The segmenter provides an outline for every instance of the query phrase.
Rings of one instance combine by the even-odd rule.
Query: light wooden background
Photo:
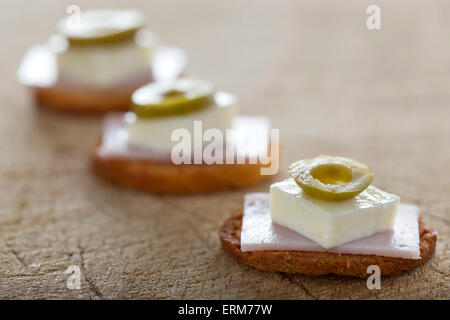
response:
[[[440,237],[435,258],[425,266],[402,276],[382,279],[382,290],[369,291],[362,280],[332,276],[312,277],[263,272],[239,265],[222,253],[217,234],[220,224],[231,212],[241,207],[244,194],[250,191],[267,191],[269,183],[246,190],[187,197],[153,196],[107,184],[97,180],[89,171],[88,154],[100,131],[99,118],[67,117],[34,109],[27,93],[15,80],[15,73],[23,53],[30,44],[45,40],[68,4],[79,4],[82,9],[93,8],[91,1],[8,1],[0,3],[0,298],[277,298],[300,299],[331,298],[450,298],[450,214],[450,44],[450,3],[446,1],[306,1],[243,0],[239,1],[127,1],[125,7],[142,7],[148,14],[150,26],[158,32],[165,43],[184,47],[190,58],[189,74],[209,78],[220,88],[239,94],[241,113],[271,116],[274,128],[281,128],[283,159],[279,179],[287,176],[286,167],[292,161],[324,154],[347,156],[368,164],[375,172],[374,185],[402,196],[402,201],[420,204],[427,222],[439,231]],[[382,31],[368,31],[365,25],[366,7],[374,2],[382,8]],[[83,275],[80,290],[68,290],[64,271],[70,265],[80,265]],[[95,7],[102,7],[117,1],[96,1]]]

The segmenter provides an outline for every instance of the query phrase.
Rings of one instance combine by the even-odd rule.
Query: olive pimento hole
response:
[[[344,165],[338,164],[322,164],[324,165],[319,165],[315,167],[311,170],[311,176],[316,179],[325,184],[346,184],[352,180],[352,173],[351,169]]]
[[[176,89],[170,89],[166,91],[163,94],[164,97],[172,97],[182,95],[186,94],[184,93],[186,92]]]

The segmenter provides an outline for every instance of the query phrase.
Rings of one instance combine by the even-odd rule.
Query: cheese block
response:
[[[145,47],[139,46],[133,41],[126,41],[126,42],[110,46],[83,46],[69,47],[64,50],[52,49],[56,54],[59,76],[61,78],[66,78],[74,82],[99,88],[108,88],[120,82],[122,78],[131,76],[144,71],[151,73],[151,63],[155,45],[152,41],[150,45]]]
[[[172,133],[179,128],[183,128],[188,130],[193,137],[194,133],[194,121],[201,121],[202,132],[211,128],[219,130],[224,133],[228,129],[232,127],[232,123],[237,107],[237,98],[232,94],[221,92],[214,93],[214,100],[211,106],[197,111],[185,114],[164,116],[149,118],[138,118],[135,114],[130,112],[125,116],[125,120],[129,133],[129,142],[134,145],[146,148],[150,148],[162,151],[169,151],[178,143],[171,140]]]

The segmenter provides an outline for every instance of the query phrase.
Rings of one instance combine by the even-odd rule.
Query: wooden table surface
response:
[[[448,1],[389,1],[375,1],[381,8],[382,30],[370,32],[366,27],[367,1],[200,1],[127,1],[126,7],[142,7],[149,16],[149,25],[157,31],[164,42],[183,47],[189,56],[189,74],[212,79],[218,88],[239,94],[241,114],[271,116],[274,128],[280,128],[282,148],[282,170],[273,181],[287,177],[286,167],[292,161],[324,154],[347,156],[368,164],[375,172],[374,185],[400,195],[403,201],[418,204],[426,221],[438,230],[440,236],[435,257],[424,266],[401,276],[382,279],[382,290],[368,290],[364,280],[334,276],[312,277],[263,272],[237,264],[221,250],[217,229],[233,210],[241,208],[244,194],[251,191],[267,191],[270,182],[245,190],[193,196],[154,196],[104,183],[93,176],[89,169],[88,155],[100,132],[100,118],[70,117],[34,109],[27,91],[15,81],[15,72],[27,47],[46,38],[54,30],[56,21],[72,1],[1,1],[0,8],[0,191],[0,298],[139,298],[285,298],[289,299],[352,298],[450,298],[450,123],[450,26]],[[65,270],[71,265],[79,266],[82,273],[81,290],[67,289]],[[91,1],[75,1],[82,9],[93,8]],[[112,1],[96,1],[95,7],[112,6]]]

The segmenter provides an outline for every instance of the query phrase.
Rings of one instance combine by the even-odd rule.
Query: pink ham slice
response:
[[[245,198],[243,219],[241,237],[241,251],[248,251],[275,250],[326,251],[336,253],[375,255],[391,257],[397,257],[409,259],[420,259],[418,217],[419,208],[415,205],[399,204],[393,231],[388,231],[380,233],[344,244],[327,250],[315,242],[290,229],[277,224],[271,220],[269,208],[269,193],[249,193]]]
[[[110,113],[104,117],[103,123],[102,144],[99,149],[99,156],[106,158],[119,158],[133,160],[149,160],[159,162],[171,162],[171,156],[169,151],[165,151],[146,148],[130,144],[128,140],[128,133],[124,118],[125,113]],[[270,141],[270,121],[264,117],[255,117],[241,116],[235,118],[233,122],[234,135],[230,135],[232,141],[227,144],[227,149],[224,153],[225,157],[229,148],[234,148],[234,153],[237,157],[241,157],[248,163],[257,163],[255,161],[267,158]],[[160,137],[163,138],[170,139],[170,137]],[[228,162],[225,158],[224,163]]]

